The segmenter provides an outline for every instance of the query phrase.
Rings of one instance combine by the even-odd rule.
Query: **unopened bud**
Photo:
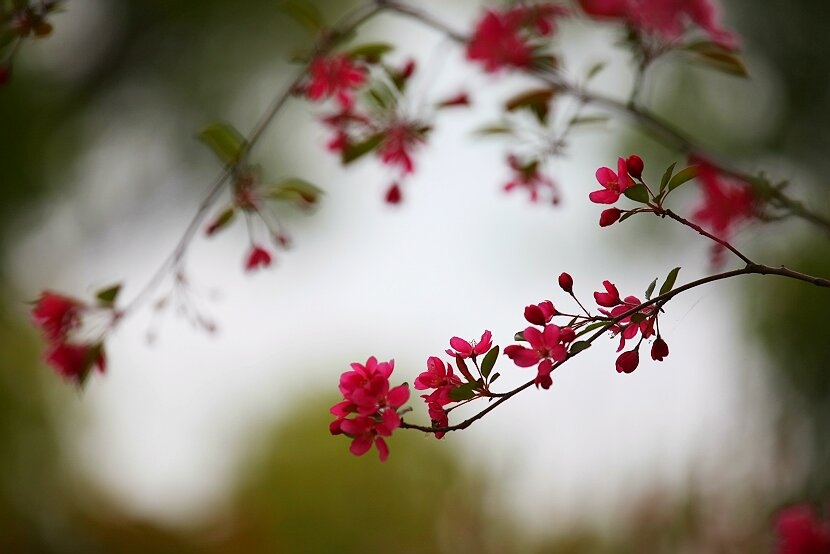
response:
[[[637,179],[641,177],[644,167],[644,162],[639,156],[635,155],[630,155],[626,160],[626,165],[628,173],[633,177]]]
[[[566,293],[572,294],[573,286],[573,279],[568,273],[564,272],[558,278],[559,285]]]

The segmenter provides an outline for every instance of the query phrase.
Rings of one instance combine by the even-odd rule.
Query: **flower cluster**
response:
[[[433,389],[431,393],[421,396],[427,405],[428,411],[433,427],[448,427],[448,413],[446,406],[455,402],[470,400],[485,393],[491,370],[498,352],[498,347],[492,348],[492,336],[490,330],[485,330],[478,341],[468,341],[459,337],[453,337],[450,341],[450,348],[445,351],[447,355],[453,357],[460,373],[466,379],[466,383],[454,373],[452,365],[435,356],[428,357],[427,369],[416,378],[414,385],[417,390],[426,390]],[[470,360],[481,377],[474,377],[465,360]],[[439,431],[434,433],[438,439],[444,437],[444,432]],[[478,356],[485,356],[485,361],[479,364]],[[487,356],[491,351],[495,353]]]
[[[564,7],[551,3],[542,3],[534,5],[521,4],[501,11],[488,10],[478,23],[467,47],[467,56],[470,60],[480,62],[489,73],[504,68],[530,69],[543,60],[542,53],[546,38],[555,31],[557,19],[568,13]]]
[[[388,203],[397,204],[402,200],[401,179],[414,172],[413,154],[426,140],[432,127],[421,119],[404,114],[401,102],[407,83],[416,70],[414,61],[407,62],[402,68],[396,69],[381,63],[381,52],[370,49],[371,55],[366,55],[369,46],[355,49],[352,55],[338,54],[316,59],[311,64],[313,78],[305,90],[308,98],[313,101],[321,101],[333,95],[338,99],[338,110],[324,116],[321,121],[334,133],[328,144],[329,150],[340,154],[342,163],[348,164],[374,151],[382,164],[397,171],[399,176],[387,189],[385,197]],[[436,104],[436,108],[468,105],[469,100],[464,94]],[[377,68],[380,77],[370,80],[369,66]],[[315,67],[326,68],[313,73]]]
[[[394,360],[379,363],[375,357],[370,357],[365,364],[351,363],[351,370],[341,374],[339,389],[345,399],[334,405],[330,411],[337,418],[330,424],[330,432],[334,435],[344,434],[352,439],[350,450],[352,454],[359,456],[365,454],[374,445],[378,450],[381,461],[385,461],[389,454],[388,446],[383,437],[389,437],[401,424],[399,409],[408,401],[410,393],[406,383],[390,389],[389,378],[394,368]]]
[[[540,164],[539,160],[532,160],[526,163],[522,163],[517,156],[510,154],[507,159],[508,165],[514,173],[513,178],[504,186],[504,190],[509,192],[515,189],[524,189],[528,191],[531,202],[538,202],[542,191],[548,191],[551,195],[551,203],[558,204],[560,199],[558,188],[555,182],[540,171]]]
[[[690,25],[695,25],[707,33],[710,39],[722,47],[731,50],[737,48],[737,41],[734,35],[720,26],[714,6],[709,0],[579,0],[580,5],[585,13],[592,17],[603,19],[614,19],[623,21],[636,31],[650,36],[664,43],[672,43],[682,38]]]
[[[552,384],[551,373],[555,365],[564,361],[568,358],[568,347],[576,338],[574,330],[569,326],[561,327],[550,323],[557,312],[552,303],[546,300],[537,304],[527,306],[524,311],[525,319],[532,324],[542,328],[530,326],[521,331],[521,338],[528,343],[529,347],[518,345],[510,345],[505,348],[504,352],[518,367],[537,367],[537,374],[535,380],[536,386],[547,390]]]
[[[106,365],[102,342],[98,341],[82,341],[75,336],[81,327],[83,314],[91,308],[80,301],[46,290],[35,303],[31,313],[34,324],[39,328],[49,345],[45,359],[60,375],[82,386],[93,366],[103,373]]]
[[[639,179],[643,170],[643,161],[639,156],[633,155],[626,159],[618,157],[617,172],[607,167],[601,167],[596,172],[596,179],[603,188],[589,193],[589,199],[593,202],[599,204],[615,204],[623,193],[636,184],[632,177]],[[615,207],[604,210],[600,217],[600,226],[606,227],[611,225],[620,219],[622,211]]]

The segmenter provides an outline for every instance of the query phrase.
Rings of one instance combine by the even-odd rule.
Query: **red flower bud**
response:
[[[644,162],[639,156],[635,155],[630,155],[626,160],[626,165],[628,173],[633,177],[637,179],[641,177],[644,166]]]
[[[618,373],[631,373],[638,367],[639,361],[639,355],[637,350],[630,350],[622,353],[616,360],[616,369]]]
[[[667,343],[659,336],[652,345],[651,352],[651,356],[653,360],[658,361],[664,361],[662,360],[669,355],[669,349]]]
[[[558,279],[559,286],[567,293],[572,294],[573,284],[573,280],[571,276],[567,273],[563,272]]]
[[[385,197],[385,201],[390,204],[399,204],[402,199],[401,189],[397,183],[393,183],[391,187],[387,191]]]
[[[560,331],[560,338],[561,342],[565,343],[569,343],[574,341],[576,337],[574,330],[570,327],[562,327]]]
[[[611,225],[617,222],[621,216],[622,212],[616,208],[611,208],[604,210],[601,214],[599,223],[601,227],[606,227]]]

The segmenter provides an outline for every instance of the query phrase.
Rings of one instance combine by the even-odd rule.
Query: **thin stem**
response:
[[[135,297],[120,310],[118,320],[123,320],[126,315],[142,305],[165,279],[171,271],[175,271],[181,264],[191,243],[203,220],[223,190],[227,181],[245,161],[266,130],[304,79],[308,69],[307,63],[296,74],[287,86],[282,89],[274,98],[246,138],[245,147],[238,162],[224,168],[221,174],[215,179],[197,208],[188,225],[171,253]],[[336,31],[329,34],[320,40],[314,50],[317,55],[327,52],[337,44],[337,37],[345,36],[382,11],[381,5],[365,4],[347,15],[335,27]]]
[[[668,209],[656,208],[654,213],[661,216],[666,216],[684,225],[693,229],[703,236],[719,244],[730,251],[738,257],[744,262],[749,265],[755,265],[753,261],[739,251],[728,242],[706,231],[698,225],[680,216]]]

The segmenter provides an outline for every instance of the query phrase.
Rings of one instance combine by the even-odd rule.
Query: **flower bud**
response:
[[[571,327],[562,327],[560,331],[560,340],[564,343],[568,343],[572,342],[576,339],[576,335],[574,331]]]
[[[558,277],[558,283],[561,288],[567,293],[572,294],[573,284],[573,279],[568,273],[564,272]]]
[[[641,177],[644,166],[644,162],[639,156],[635,155],[630,155],[626,160],[626,165],[628,173],[633,177],[637,179]]]
[[[393,183],[386,193],[385,197],[385,201],[389,204],[395,205],[400,203],[402,199],[402,195],[401,190],[398,183]]]
[[[614,208],[610,208],[605,210],[601,213],[599,224],[602,227],[606,227],[611,225],[617,222],[622,214],[621,210]]]
[[[639,361],[639,355],[637,350],[630,350],[622,353],[616,360],[616,369],[618,373],[631,373],[638,367]]]
[[[658,361],[664,361],[662,360],[669,355],[669,349],[667,344],[659,335],[652,345],[651,352],[651,356],[653,360]]]

